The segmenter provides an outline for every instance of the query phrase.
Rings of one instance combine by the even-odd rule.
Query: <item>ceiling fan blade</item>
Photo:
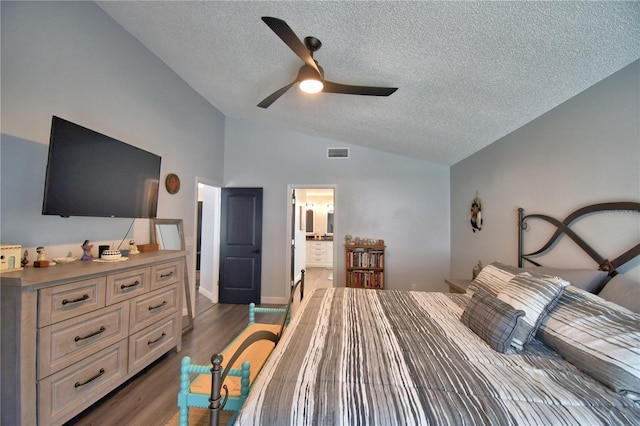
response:
[[[292,86],[297,82],[295,81],[291,83],[274,92],[258,104],[257,106],[263,108],[267,108],[281,96]]]
[[[306,64],[313,68],[321,75],[320,71],[312,56],[304,45],[285,21],[272,17],[262,17],[261,19],[275,32],[296,55]]]
[[[377,96],[388,96],[394,93],[398,88],[380,87],[374,87],[350,85],[346,85],[325,80],[324,81],[324,86],[322,90],[323,92],[332,93]]]

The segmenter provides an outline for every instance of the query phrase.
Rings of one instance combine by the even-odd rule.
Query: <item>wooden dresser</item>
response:
[[[69,420],[168,351],[181,348],[181,318],[186,251],[158,251],[130,256],[126,261],[104,263],[91,261],[81,261],[42,268],[29,268],[0,275],[1,307],[1,366],[2,390],[1,423],[9,425],[40,425],[61,424]]]

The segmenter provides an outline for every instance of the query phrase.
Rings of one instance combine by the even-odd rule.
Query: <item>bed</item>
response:
[[[640,243],[609,261],[597,254],[599,269],[594,271],[525,269],[496,262],[483,268],[465,294],[458,294],[340,288],[319,289],[307,296],[255,382],[236,422],[241,425],[317,425],[392,424],[479,425],[536,424],[617,425],[640,424],[640,314],[594,294],[606,291],[612,282],[618,287],[619,268],[640,255]],[[639,283],[623,281],[622,290],[611,289],[611,298],[627,305],[629,296],[637,295]],[[607,203],[585,213],[618,210],[640,212],[640,203]],[[579,215],[553,222],[565,235]],[[535,215],[526,216],[520,209],[518,224],[521,236],[529,218],[541,219]],[[519,257],[530,261],[537,253],[523,253],[520,240]]]

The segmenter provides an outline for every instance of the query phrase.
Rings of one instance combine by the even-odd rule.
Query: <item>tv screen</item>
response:
[[[137,218],[150,218],[156,216],[161,157],[55,116],[53,115],[48,156],[42,213],[45,215]]]

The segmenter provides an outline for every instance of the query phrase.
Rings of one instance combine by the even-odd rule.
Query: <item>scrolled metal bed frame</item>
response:
[[[620,255],[611,260],[601,255],[571,228],[572,223],[587,215],[614,211],[623,212],[635,212],[640,218],[640,202],[622,201],[624,202],[609,202],[590,205],[579,209],[570,214],[562,221],[543,214],[524,214],[524,208],[518,208],[518,266],[523,268],[525,260],[536,266],[542,266],[531,257],[539,256],[549,251],[556,242],[565,234],[596,262],[599,270],[607,271],[611,277],[619,273],[617,269],[640,254],[640,242]],[[529,228],[528,219],[539,219],[547,222],[556,227],[556,230],[549,240],[540,248],[528,253],[524,253],[524,232]]]

